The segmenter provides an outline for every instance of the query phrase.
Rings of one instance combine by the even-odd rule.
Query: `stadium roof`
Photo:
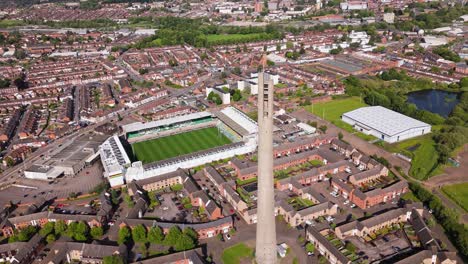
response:
[[[156,121],[146,122],[148,123],[137,122],[129,124],[122,126],[124,133],[128,133],[135,132],[147,129],[155,128],[156,127],[165,126],[177,123],[185,122],[190,120],[202,118],[211,116],[211,113],[207,112],[196,112],[198,113],[194,113],[175,117]]]
[[[257,133],[258,128],[257,123],[241,111],[233,107],[227,107],[220,111],[221,112],[241,126],[248,134],[253,134]]]
[[[410,129],[431,126],[428,124],[415,119],[380,106],[371,106],[369,107],[363,107],[343,114],[343,115],[364,125],[370,128],[389,136],[393,136],[400,133]]]

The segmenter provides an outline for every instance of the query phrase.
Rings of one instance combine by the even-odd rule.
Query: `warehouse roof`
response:
[[[431,126],[428,124],[388,109],[381,106],[371,106],[369,107],[363,107],[343,114],[343,118],[345,116],[358,122],[370,128],[378,131],[386,135],[391,136],[395,135],[410,129],[426,127]]]

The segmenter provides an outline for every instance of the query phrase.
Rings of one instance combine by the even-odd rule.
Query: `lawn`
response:
[[[208,149],[231,143],[231,142],[224,134],[220,133],[216,127],[209,127],[211,128],[206,128],[178,134],[146,141],[136,143],[132,145],[133,152],[137,159],[144,163],[148,163],[178,156]]]
[[[420,180],[424,180],[428,178],[433,175],[433,171],[437,169],[438,163],[438,156],[437,152],[435,148],[435,143],[432,138],[431,134],[426,135],[422,136],[416,138],[410,139],[397,143],[392,144],[382,143],[379,145],[388,151],[402,154],[412,159],[410,171],[409,172],[410,176]]]
[[[449,197],[459,205],[466,211],[468,212],[468,183],[460,183],[462,184],[457,184],[445,186],[442,187],[442,191]]]
[[[343,113],[351,111],[361,107],[368,106],[358,97],[350,97],[348,98],[340,99],[336,99],[331,101],[318,103],[305,107],[306,110],[310,112],[319,117],[329,121],[337,126],[342,128],[351,133],[355,132],[351,125],[346,123],[341,120],[341,116]]]
[[[222,262],[225,264],[239,264],[242,259],[249,259],[253,258],[253,249],[249,248],[249,247],[242,243],[240,243],[235,245],[224,250],[223,254],[222,255]]]

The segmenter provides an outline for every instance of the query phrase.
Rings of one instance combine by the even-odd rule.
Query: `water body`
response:
[[[408,99],[407,101],[416,105],[418,109],[425,110],[435,113],[447,118],[454,108],[459,102],[459,94],[455,92],[451,92],[440,90],[422,90],[413,92],[407,94]]]

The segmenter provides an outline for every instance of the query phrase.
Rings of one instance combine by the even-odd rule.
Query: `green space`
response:
[[[132,145],[133,152],[137,159],[144,163],[148,163],[161,160],[208,149],[231,143],[231,141],[215,127],[211,127],[209,128],[201,129],[188,132],[141,142],[136,143]]]
[[[225,264],[237,264],[241,263],[241,260],[246,259],[252,259],[253,257],[254,251],[243,243],[240,243],[235,245],[224,250],[223,254],[222,255],[222,262]]]
[[[289,204],[292,205],[295,210],[300,210],[305,208],[310,207],[314,205],[314,202],[308,199],[303,199],[299,197],[293,197],[295,198],[290,198],[288,201]]]
[[[438,168],[438,154],[436,150],[435,143],[433,139],[431,134],[427,134],[416,138],[406,140],[398,143],[392,144],[388,144],[381,142],[378,144],[389,152],[400,153],[412,159],[411,166],[409,172],[410,176],[420,180],[424,180],[432,176],[434,171]]]
[[[311,105],[306,107],[306,109],[316,115],[332,122],[341,121],[341,115],[346,112],[362,107],[367,106],[359,97],[347,97],[349,98],[337,99],[326,102],[322,102]]]
[[[28,24],[21,20],[0,20],[0,28],[6,28],[10,27],[23,26]]]
[[[244,43],[264,40],[273,38],[273,36],[266,33],[252,33],[248,34],[230,34],[226,35],[212,34],[206,36],[208,46],[219,45],[231,44],[240,43]]]
[[[460,183],[462,184],[457,184],[444,186],[442,187],[442,191],[451,199],[464,209],[464,210],[468,212],[468,183]]]
[[[331,101],[318,103],[307,106],[304,108],[308,111],[319,117],[329,121],[339,127],[344,129],[349,132],[353,133],[355,131],[352,126],[346,123],[341,120],[341,116],[343,113],[351,111],[361,107],[368,106],[358,97],[347,97],[349,98],[336,99]]]

